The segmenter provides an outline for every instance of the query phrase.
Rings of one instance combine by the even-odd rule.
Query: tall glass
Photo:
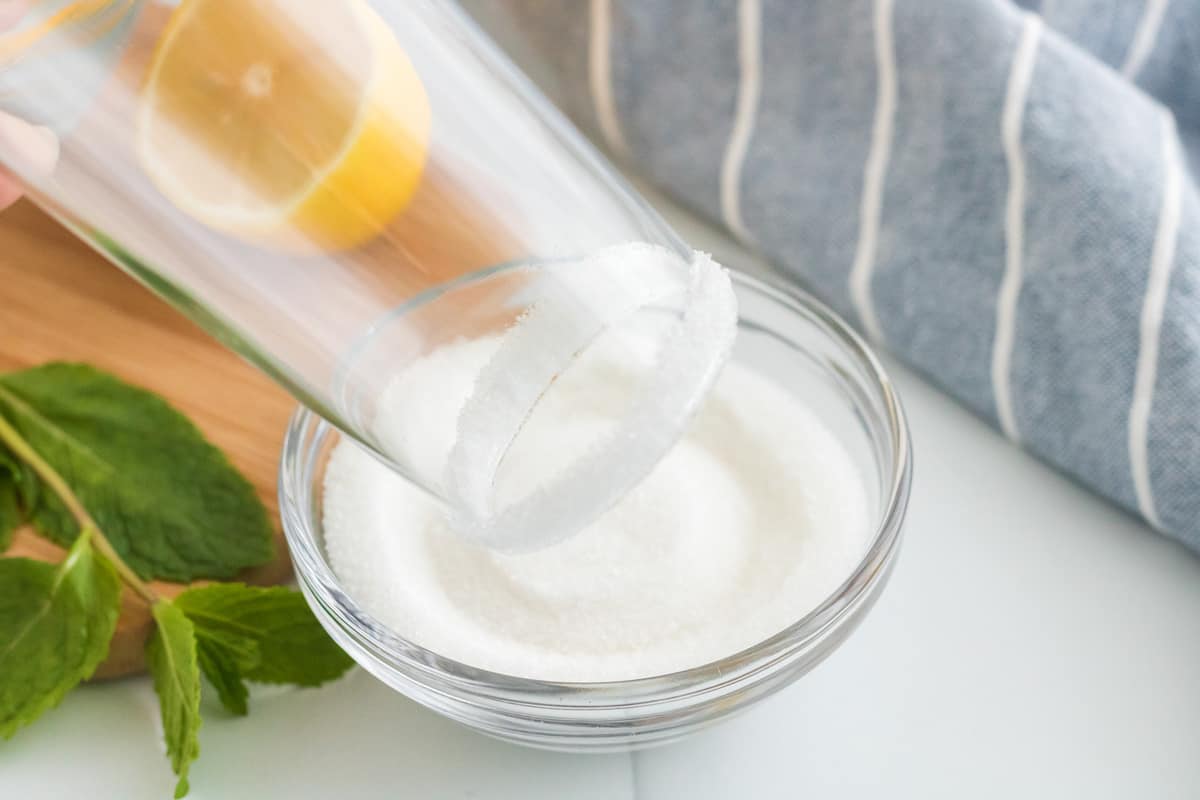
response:
[[[283,385],[302,402],[459,512],[463,528],[509,540],[484,523],[496,510],[491,484],[513,438],[545,387],[600,333],[641,312],[667,313],[675,322],[657,329],[661,352],[680,356],[685,333],[711,352],[650,385],[656,398],[630,404],[644,420],[624,431],[656,429],[638,457],[622,458],[612,441],[577,476],[623,473],[594,491],[571,487],[568,505],[582,512],[513,517],[509,523],[554,528],[552,539],[599,512],[648,471],[679,433],[711,383],[730,342],[712,330],[735,327],[715,299],[725,290],[670,229],[604,162],[454,4],[427,0],[184,0],[181,4],[140,0],[26,2],[23,16],[0,39],[0,163],[26,183],[34,200],[103,254]],[[527,316],[538,324],[503,356],[515,367],[485,380],[477,418],[459,423],[477,434],[460,449],[458,465],[427,463],[378,436],[379,401],[395,375],[439,345],[462,338],[499,335]],[[709,314],[687,315],[699,296],[709,298]],[[639,250],[607,249],[628,242],[645,243]],[[422,391],[443,392],[433,375]]]

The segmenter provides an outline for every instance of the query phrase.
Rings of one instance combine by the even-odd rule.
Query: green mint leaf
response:
[[[18,458],[2,445],[0,445],[0,473],[9,473],[15,479],[22,473],[23,463]]]
[[[252,638],[258,645],[258,659],[256,664],[242,667],[241,674],[246,680],[316,686],[340,676],[352,665],[352,661],[328,636],[313,615],[299,592],[282,587],[251,587],[241,584],[229,583],[210,585],[187,590],[174,600],[199,630],[220,635],[233,635]]]
[[[56,565],[22,558],[0,559],[0,738],[6,738],[60,702],[65,694],[90,675],[106,656],[119,614],[120,583],[111,565],[93,551],[89,536],[78,537],[61,564]]]
[[[227,710],[236,715],[247,715],[248,691],[242,677],[245,672],[257,666],[261,658],[258,642],[255,637],[223,627],[194,622],[196,629],[200,667],[205,676],[218,693],[218,697]]]
[[[0,467],[0,552],[6,551],[11,543],[14,532],[22,523],[24,519],[19,502],[19,491],[14,475]]]
[[[158,697],[166,747],[174,772],[179,777],[174,796],[180,798],[186,795],[189,787],[187,778],[190,765],[199,755],[198,733],[201,725],[200,708],[200,676],[198,664],[197,642],[193,626],[181,610],[169,601],[159,601],[151,609],[157,627],[146,646],[147,662]]]
[[[198,578],[229,578],[245,567],[263,563],[272,557],[271,530],[267,513],[251,486],[193,424],[156,395],[128,385],[114,377],[84,365],[56,363],[0,376],[0,412],[68,483],[122,558],[142,577],[188,582]],[[41,491],[27,510],[38,531],[66,547],[74,539],[78,526],[53,492]]]
[[[255,635],[225,627],[211,625],[199,614],[198,620],[193,620],[199,641],[207,641],[220,648],[231,656],[236,667],[241,671],[249,670],[259,664],[261,656],[258,640]]]
[[[222,705],[231,713],[240,716],[245,716],[248,712],[248,690],[241,676],[240,659],[244,657],[230,649],[223,643],[222,639],[197,635],[198,658],[200,669],[217,692]]]
[[[24,508],[30,508],[35,498],[33,491],[35,482],[31,473],[26,466],[4,448],[0,446],[0,552],[6,550],[11,543],[14,532],[25,520]]]
[[[41,486],[37,477],[32,468],[10,453],[0,447],[0,474],[7,473],[13,481],[16,488],[20,505],[26,509],[35,507],[39,499]],[[0,406],[0,415],[4,411]]]

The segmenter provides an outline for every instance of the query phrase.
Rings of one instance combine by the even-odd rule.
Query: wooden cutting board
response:
[[[276,533],[276,560],[246,573],[243,579],[253,583],[278,583],[290,577],[290,565],[280,532],[275,496],[277,463],[287,420],[295,402],[284,392],[93,251],[26,200],[0,214],[0,372],[58,360],[84,361],[161,394],[190,417],[251,481],[273,515]],[[142,648],[152,628],[148,610],[128,589],[122,597],[122,614],[108,659],[97,672],[96,678],[111,678],[143,670]],[[58,561],[63,551],[22,529],[7,554]],[[159,590],[171,596],[183,587],[158,583]]]

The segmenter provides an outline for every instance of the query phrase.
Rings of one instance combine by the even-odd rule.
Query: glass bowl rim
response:
[[[898,393],[882,364],[861,337],[825,305],[798,287],[730,270],[734,282],[806,317],[834,340],[842,354],[857,364],[883,402],[884,420],[891,443],[891,462],[887,467],[886,499],[871,543],[851,574],[817,607],[776,634],[714,662],[671,673],[617,681],[591,682],[555,682],[494,672],[451,659],[404,638],[360,607],[341,585],[316,541],[312,494],[318,489],[313,480],[313,457],[328,436],[340,430],[302,405],[292,416],[285,435],[278,476],[278,498],[284,531],[301,583],[342,628],[349,630],[373,657],[391,667],[425,676],[427,685],[450,684],[473,695],[501,694],[505,700],[556,708],[597,709],[598,705],[622,707],[673,700],[745,682],[806,651],[806,645],[819,640],[852,612],[886,574],[897,551],[911,488],[912,456],[907,421]],[[299,491],[292,490],[299,478]]]

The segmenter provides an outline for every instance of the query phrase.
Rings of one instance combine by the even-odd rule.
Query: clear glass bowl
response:
[[[768,375],[804,399],[845,444],[866,481],[876,530],[857,568],[818,608],[772,637],[714,663],[662,676],[608,683],[553,683],[488,672],[445,658],[395,634],[360,607],[345,591],[328,563],[323,544],[321,492],[327,458],[341,434],[310,411],[300,409],[289,426],[282,455],[279,484],[281,516],[301,587],[318,618],[334,639],[367,671],[417,702],[484,733],[523,744],[569,751],[599,751],[640,747],[671,741],[730,715],[794,681],[829,655],[857,626],[882,591],[897,553],[911,482],[910,444],[902,406],[887,375],[862,340],[827,308],[799,290],[771,285],[735,272],[734,284],[739,300],[739,336],[732,358]]]

